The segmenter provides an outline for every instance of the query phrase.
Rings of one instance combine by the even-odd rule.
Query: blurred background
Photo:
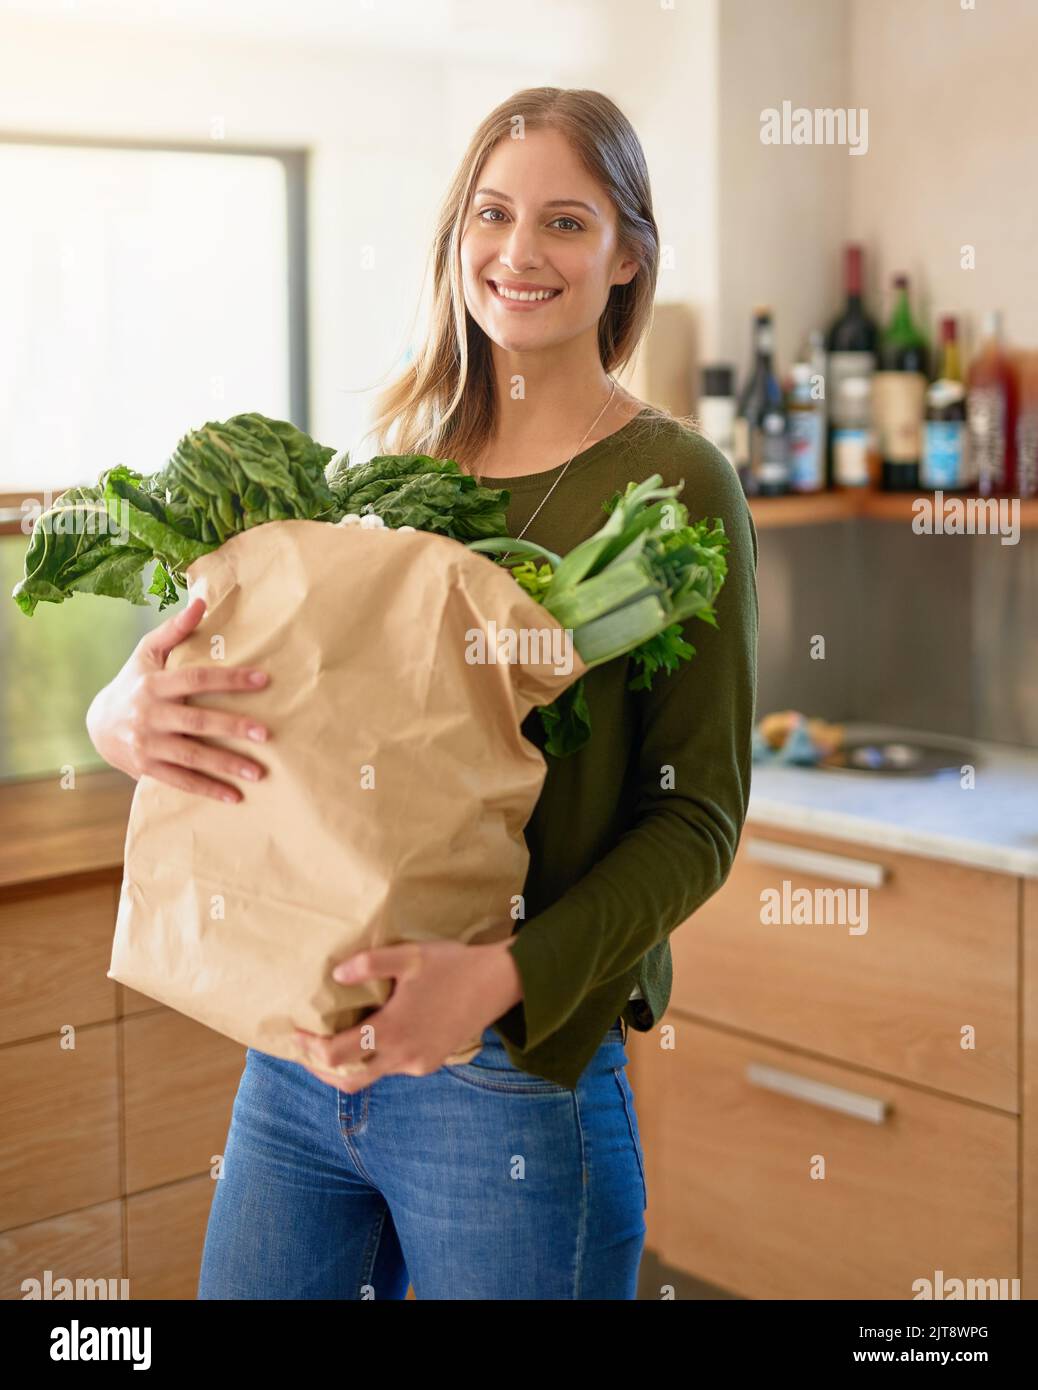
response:
[[[421,336],[423,272],[439,202],[476,123],[510,92],[533,84],[598,88],[621,105],[646,149],[663,249],[654,327],[623,383],[647,400],[696,417],[740,472],[760,541],[759,724],[750,815],[734,871],[719,895],[676,932],[672,1031],[628,1038],[650,1193],[643,1297],[912,1298],[915,1281],[992,1280],[1038,1287],[1038,288],[1035,274],[1038,5],[1022,0],[595,0],[506,6],[491,0],[7,0],[0,20],[0,566],[5,593],[20,579],[33,506],[119,462],[152,473],[188,427],[250,409],[286,419],[361,458],[372,398]],[[105,978],[132,783],[99,760],[82,723],[90,702],[159,613],[81,594],[28,620],[10,602],[0,607],[0,998],[0,1067],[16,1118],[0,1159],[0,1278],[6,1298],[42,1275],[127,1279],[130,1297],[193,1298],[202,1232],[243,1050]],[[762,921],[761,895],[783,886],[827,893],[844,919]],[[75,1085],[53,1043],[57,1021],[77,1028]],[[865,889],[869,929],[850,931],[847,914]]]

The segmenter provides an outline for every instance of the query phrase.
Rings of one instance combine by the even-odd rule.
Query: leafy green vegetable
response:
[[[103,472],[98,487],[70,489],[36,520],[27,550],[24,578],[15,586],[13,598],[29,616],[40,601],[60,602],[78,592],[92,592],[146,604],[140,573],[149,560],[158,561],[149,592],[161,596],[160,609],[177,600],[187,566],[240,531],[275,519],[328,519],[336,504],[323,472],[334,452],[290,424],[252,413],[238,415],[224,422],[210,422],[182,437],[164,468],[148,478],[122,464]]]
[[[506,509],[510,494],[505,490],[482,487],[472,475],[463,473],[456,462],[423,455],[380,456],[352,469],[347,458],[335,464],[328,479],[339,511],[336,520],[347,513],[379,515],[389,527],[409,525],[465,541],[496,535],[506,529]]]
[[[178,600],[189,564],[244,530],[276,520],[307,519],[337,523],[347,513],[376,514],[390,527],[409,525],[466,541],[504,531],[509,492],[482,487],[453,461],[421,455],[380,456],[352,469],[348,455],[323,446],[289,423],[250,412],[185,433],[162,470],[147,477],[122,464],[104,471],[97,487],[70,489],[36,520],[27,551],[24,576],[12,594],[24,613],[31,615],[40,601],[60,602],[78,592],[91,592],[147,604],[141,571],[152,561],[156,562],[148,594],[158,596],[160,611]]]
[[[728,540],[720,519],[689,524],[687,510],[676,498],[682,485],[664,488],[658,474],[639,484],[633,483],[603,504],[608,518],[598,531],[562,558],[534,543],[501,536],[471,543],[470,549],[498,555],[524,589],[572,633],[575,648],[589,668],[627,654],[638,669],[628,688],[647,691],[660,669],[670,673],[696,652],[683,636],[682,622],[694,616],[716,627],[713,603],[726,577]],[[583,747],[591,733],[583,680],[577,681],[553,705],[540,710],[549,752],[562,757]]]
[[[587,702],[584,678],[582,677],[564,691],[552,704],[540,708],[539,713],[546,735],[545,750],[554,756],[567,756],[579,750],[589,740],[591,733],[590,713]]]
[[[642,667],[641,671],[627,684],[630,690],[650,689],[655,674],[662,669],[669,673],[679,667],[681,661],[691,659],[696,649],[682,637],[682,624],[675,623],[641,644],[630,653],[631,662]]]

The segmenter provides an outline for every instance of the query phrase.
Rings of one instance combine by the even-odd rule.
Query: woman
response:
[[[595,737],[584,752],[550,762],[542,794],[526,832],[531,859],[518,931],[496,946],[433,943],[368,951],[352,957],[350,979],[393,978],[393,995],[373,1016],[378,1048],[365,1056],[359,1026],[330,1038],[306,1037],[311,1064],[304,1067],[249,1049],[209,1221],[199,1298],[403,1298],[411,1281],[419,1298],[633,1299],[645,1232],[646,1189],[634,1101],[624,1072],[626,1028],[650,1029],[666,1008],[672,978],[668,934],[718,889],[731,867],[747,806],[755,697],[756,537],[739,483],[727,460],[689,425],[644,405],[610,375],[630,359],[649,322],[660,253],[643,154],[632,128],[614,104],[598,92],[545,88],[519,92],[481,123],[448,191],[435,240],[433,326],[418,357],[384,394],[374,428],[378,452],[423,452],[448,458],[510,492],[509,529],[563,553],[601,525],[603,499],[656,471],[682,488],[691,518],[721,516],[730,539],[728,578],[716,604],[718,625],[694,632],[698,655],[645,690],[632,690],[625,660],[593,669],[585,680]],[[204,794],[236,798],[242,758],[200,742],[198,736],[251,737],[251,720],[182,703],[204,689],[247,689],[245,671],[188,676],[162,670],[168,651],[198,623],[199,601],[148,636],[87,719],[97,747],[111,763]],[[443,1065],[452,1050],[482,1032],[483,1050],[467,1065]],[[327,1067],[363,1059],[362,1079],[349,1087]],[[523,732],[544,747],[536,710]]]

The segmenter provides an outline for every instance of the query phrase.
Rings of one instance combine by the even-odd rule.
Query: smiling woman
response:
[[[748,802],[756,671],[756,539],[742,487],[728,460],[691,427],[622,390],[613,374],[632,358],[651,318],[660,250],[644,156],[635,132],[614,103],[596,91],[540,88],[515,93],[481,122],[448,189],[433,243],[433,299],[428,338],[381,399],[373,429],[378,453],[428,453],[500,481],[508,491],[507,532],[562,556],[601,530],[604,502],[656,474],[679,490],[692,518],[720,519],[731,546],[715,624],[667,628],[672,643],[694,637],[696,658],[644,688],[621,657],[588,671],[585,696],[596,744],[548,761],[542,792],[524,827],[530,867],[519,899],[494,905],[513,934],[489,945],[428,941],[395,958],[391,946],[340,963],[351,979],[393,981],[388,1000],[365,1020],[370,1041],[348,1032],[308,1039],[310,1064],[299,1065],[250,1050],[227,1138],[227,1172],[213,1199],[199,1291],[200,1298],[309,1298],[404,1297],[409,1278],[419,1298],[635,1298],[647,1196],[634,1099],[624,1073],[626,1028],[652,1029],[668,1005],[671,976],[669,934],[721,886],[732,865]],[[364,1063],[355,1084],[339,1083],[337,1106],[326,1105],[336,1062]],[[469,1065],[445,1064],[455,1046],[479,1029],[484,1045]],[[546,739],[536,714],[521,732],[543,751]],[[419,896],[414,914],[432,910]]]
[[[644,155],[635,132],[617,106],[596,91],[537,88],[517,93],[488,116],[475,132],[442,203],[431,253],[433,277],[430,331],[417,356],[379,399],[371,431],[376,452],[424,452],[453,459],[480,476],[525,475],[570,457],[579,444],[595,444],[640,414],[669,419],[613,382],[611,375],[626,366],[651,320],[660,249]]]

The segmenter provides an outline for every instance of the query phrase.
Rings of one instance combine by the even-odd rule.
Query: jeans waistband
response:
[[[626,1042],[628,1030],[627,1022],[620,1016],[611,1024],[606,1036],[618,1035],[621,1041]],[[502,1040],[491,1024],[484,1031],[482,1035],[484,1045],[490,1044],[494,1046],[503,1047],[504,1045]]]

